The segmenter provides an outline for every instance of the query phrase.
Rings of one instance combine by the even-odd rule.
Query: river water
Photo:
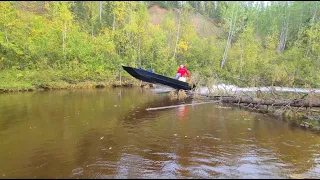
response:
[[[184,102],[169,101],[167,94],[156,94],[151,91],[138,88],[114,89],[69,90],[0,94],[0,178],[289,178],[293,175],[315,178],[320,178],[320,135],[288,124],[272,117],[235,108],[220,107],[216,104],[206,104],[153,111],[145,111],[146,108],[165,106],[184,103],[191,103],[191,99]]]

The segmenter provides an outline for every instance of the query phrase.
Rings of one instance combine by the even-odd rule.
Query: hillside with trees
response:
[[[320,87],[320,18],[319,2],[310,2],[274,1],[270,3],[245,1],[240,2],[222,1],[109,1],[68,1],[64,2],[36,1],[20,1],[10,2],[0,2],[0,74],[1,80],[0,89],[8,89],[36,87],[45,84],[74,84],[87,81],[114,81],[118,79],[122,64],[134,67],[151,68],[157,73],[173,77],[179,64],[186,64],[192,74],[199,74],[205,84],[216,78],[226,83],[230,83],[240,86],[260,86],[268,85],[306,87]]]

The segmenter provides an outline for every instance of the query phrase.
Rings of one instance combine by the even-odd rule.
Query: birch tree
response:
[[[99,1],[99,20],[101,25],[102,21],[102,9],[103,5],[102,7],[103,3],[102,5],[103,1]]]
[[[315,20],[317,13],[318,8],[318,4],[317,3],[314,9],[313,15],[310,23],[311,27],[311,32],[312,30],[313,29],[315,24]],[[310,50],[311,37],[313,36],[309,36],[310,38],[308,39],[307,46],[307,50],[305,56],[305,58],[307,58],[309,54]]]
[[[279,53],[283,52],[286,46],[287,36],[288,32],[288,28],[290,13],[290,9],[288,7],[288,2],[285,2],[283,6],[284,12],[281,31],[280,37],[280,41],[279,44],[277,48],[277,52]]]
[[[4,42],[9,43],[9,36],[10,32],[14,26],[14,25],[16,22],[16,13],[12,6],[11,7],[10,2],[1,2],[0,5],[0,24],[3,28],[4,36]]]
[[[65,2],[54,2],[54,9],[56,21],[58,26],[61,30],[62,44],[62,51],[64,58],[65,61],[66,59],[66,45],[68,26],[69,28],[72,22],[72,15],[69,9],[71,5]]]
[[[221,68],[222,70],[224,66],[227,58],[229,47],[231,46],[231,42],[235,32],[237,16],[238,14],[238,7],[237,9],[236,4],[234,4],[232,10],[231,20],[230,25],[228,37],[223,56],[221,64]]]
[[[176,40],[174,52],[173,56],[174,60],[176,57],[177,47],[179,39],[180,32],[180,28],[181,16],[181,12],[182,11],[178,10],[178,17],[179,15],[178,20],[178,26]]]

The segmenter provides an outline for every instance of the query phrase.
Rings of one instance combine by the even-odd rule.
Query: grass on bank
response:
[[[105,87],[110,86],[113,84],[120,84],[119,73],[113,74],[107,72],[103,73],[91,72],[87,70],[78,68],[80,69],[67,70],[55,70],[51,69],[39,70],[27,70],[23,71],[17,70],[6,70],[0,71],[0,92],[30,91],[34,90],[43,89],[66,89],[89,88],[95,88],[96,86]],[[129,74],[122,72],[121,74],[122,84],[129,83],[138,83],[137,80],[133,79]]]

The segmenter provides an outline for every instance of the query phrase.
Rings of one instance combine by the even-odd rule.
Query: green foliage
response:
[[[48,2],[43,3],[35,2],[0,2],[0,75],[5,79],[1,82],[0,87],[35,87],[42,84],[66,82],[73,83],[84,81],[98,81],[117,78],[121,69],[121,64],[147,69],[152,68],[155,72],[172,77],[175,73],[179,64],[186,64],[192,75],[197,72],[204,77],[211,77],[216,74],[223,81],[242,86],[276,85],[287,86],[301,86],[310,85],[314,87],[320,87],[320,59],[320,41],[319,2],[273,2],[267,7],[263,3],[243,2],[208,1],[157,1],[135,2],[124,1],[92,2],[77,1],[67,2]],[[209,37],[202,37],[198,27],[203,21],[195,22],[189,20],[198,12],[213,21],[225,32],[224,38],[217,35]],[[166,12],[160,24],[151,24],[148,8],[156,4],[162,8],[166,8]],[[236,25],[224,69],[219,68],[224,54],[229,31],[232,24]],[[285,51],[280,54],[276,51],[285,22],[287,22]],[[178,14],[175,8],[179,8],[181,12],[180,27],[178,35]],[[121,76],[130,77],[125,72]],[[176,56],[173,57],[176,45]],[[21,7],[20,3],[26,4]]]

